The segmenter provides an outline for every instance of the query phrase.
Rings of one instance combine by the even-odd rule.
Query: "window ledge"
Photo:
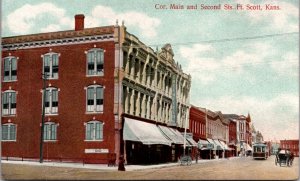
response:
[[[86,112],[86,114],[103,114],[103,111],[99,111],[101,112]]]
[[[3,80],[4,83],[15,82],[17,82],[17,80]]]
[[[44,140],[44,142],[51,142],[49,143],[53,142],[54,142],[54,143],[58,141],[59,140]]]
[[[0,140],[3,142],[18,142],[15,140]]]
[[[86,142],[103,142],[103,139],[99,140],[83,140]]]
[[[58,80],[60,78],[56,77],[58,78],[51,78],[47,77],[46,80]]]
[[[45,113],[45,116],[58,116],[58,113]]]
[[[102,74],[98,75],[86,75],[86,77],[103,77],[104,75],[105,74]]]
[[[2,115],[2,117],[16,117],[16,114],[10,114],[12,115],[6,114],[8,115]]]

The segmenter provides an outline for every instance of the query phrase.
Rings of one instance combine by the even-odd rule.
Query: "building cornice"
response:
[[[22,49],[42,47],[55,46],[60,45],[85,43],[101,41],[114,41],[114,26],[106,26],[108,27],[88,28],[83,30],[77,31],[72,30],[46,33],[33,34],[29,35],[23,35],[19,36],[7,37],[2,38],[2,46],[3,50],[11,50]]]
[[[38,48],[45,47],[49,47],[65,45],[80,44],[87,43],[98,42],[113,41],[114,39],[113,34],[107,34],[103,35],[96,35],[92,36],[76,37],[60,39],[54,39],[38,41],[24,42],[20,43],[4,44],[3,43],[2,48],[4,51],[24,49]]]

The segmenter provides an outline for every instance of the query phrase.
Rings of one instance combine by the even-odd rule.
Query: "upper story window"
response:
[[[2,141],[16,141],[16,125],[11,123],[7,123],[9,124],[3,124],[2,127]]]
[[[87,75],[92,76],[99,76],[103,75],[104,59],[104,50],[100,49],[92,49],[87,52]]]
[[[10,91],[5,91],[2,96],[2,114],[5,115],[15,115],[16,113],[16,92],[12,90],[8,90]]]
[[[103,87],[99,85],[92,85],[94,86],[89,86],[87,89],[87,112],[103,112]]]
[[[47,74],[47,79],[58,79],[59,62],[59,55],[58,53],[54,53],[50,52],[52,53],[48,53],[44,55],[43,56],[43,72],[46,76]]]
[[[47,88],[45,94],[46,92],[45,99],[45,114],[57,114],[58,112],[58,89],[56,88],[50,87],[52,88]]]
[[[44,140],[47,141],[53,141],[57,139],[57,124],[53,122],[46,122],[44,126]]]
[[[17,80],[17,58],[12,56],[8,56],[10,57],[5,57],[4,60],[4,71],[3,80],[6,81],[13,81]]]
[[[92,140],[96,141],[103,140],[103,123],[98,121],[91,121],[86,123],[86,140]]]

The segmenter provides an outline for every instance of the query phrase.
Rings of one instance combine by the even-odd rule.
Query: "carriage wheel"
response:
[[[287,158],[286,162],[286,164],[289,168],[289,160]]]

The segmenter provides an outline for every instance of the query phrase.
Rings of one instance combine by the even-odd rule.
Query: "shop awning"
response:
[[[199,139],[198,144],[198,148],[202,150],[207,150],[212,149],[210,145],[209,146],[210,143],[206,140]]]
[[[171,141],[166,138],[155,124],[148,123],[133,119],[127,118],[123,118],[125,119],[123,131],[123,139],[126,140],[141,142],[144,144],[149,145],[156,144],[171,145]]]
[[[212,140],[217,144],[217,150],[224,150],[225,149],[223,145],[219,142],[220,141],[216,139]]]
[[[198,146],[197,141],[196,143],[192,137],[186,137],[186,139],[189,144],[189,146],[192,146],[197,147]]]
[[[184,137],[180,134],[176,134],[176,130],[175,129],[164,126],[160,126],[160,124],[158,127],[160,130],[172,143],[177,144],[183,144],[184,142]]]
[[[228,146],[224,141],[219,140],[220,142],[223,146],[225,150],[235,150],[229,147]]]
[[[246,142],[246,151],[252,151],[252,147],[248,144]]]
[[[209,145],[212,145],[212,150],[217,150],[217,146],[218,146],[212,139],[208,138],[207,137],[207,141],[211,144]]]

